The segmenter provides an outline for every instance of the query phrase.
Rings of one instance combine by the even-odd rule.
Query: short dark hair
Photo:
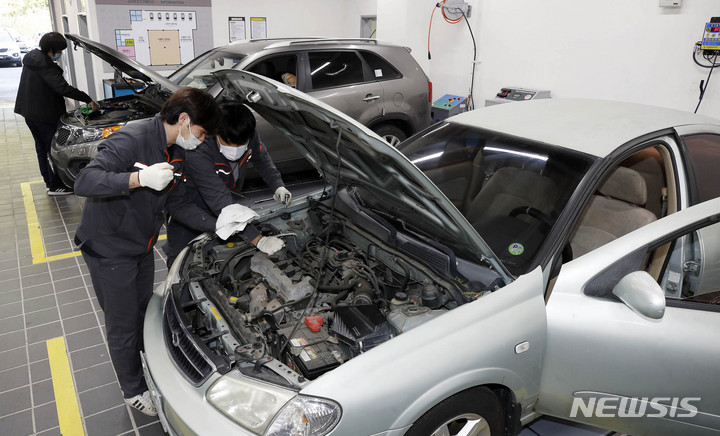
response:
[[[214,134],[216,130],[217,121],[219,114],[218,106],[213,96],[206,91],[195,88],[182,88],[173,94],[161,109],[160,116],[162,120],[172,125],[176,124],[181,113],[186,112],[189,116],[192,124],[202,126],[208,134]]]
[[[225,141],[232,144],[245,144],[254,136],[256,125],[256,120],[250,109],[243,104],[237,103],[226,103],[220,106],[220,121],[218,131],[219,136]]]
[[[57,32],[50,32],[43,35],[40,40],[38,45],[43,53],[51,52],[56,53],[67,48],[68,44],[65,38],[61,33]]]

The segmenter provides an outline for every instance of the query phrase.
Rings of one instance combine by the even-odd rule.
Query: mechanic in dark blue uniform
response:
[[[266,183],[274,192],[275,200],[288,206],[292,198],[290,191],[285,188],[281,177],[256,130],[256,121],[253,114],[245,105],[237,103],[226,103],[221,106],[221,114],[217,135],[208,137],[196,150],[185,152],[184,170],[185,182],[188,194],[195,204],[214,216],[219,216],[226,207],[234,203],[233,193],[241,192],[250,160]],[[173,216],[168,225],[167,261],[169,268],[175,258],[188,242],[200,234],[195,228],[182,223]],[[271,254],[282,248],[282,240],[274,237],[262,237],[258,229],[249,224],[239,235],[246,241],[255,244],[260,251]]]
[[[127,124],[102,142],[97,154],[75,181],[76,195],[87,197],[75,240],[89,269],[95,293],[104,312],[110,356],[127,404],[150,416],[157,413],[148,392],[143,376],[139,352],[143,349],[142,331],[145,312],[153,291],[154,275],[154,257],[153,248],[164,220],[165,211],[194,228],[204,231],[214,231],[216,219],[197,207],[184,196],[184,183],[173,183],[175,171],[170,158],[169,149],[174,144],[186,149],[197,147],[206,134],[213,132],[218,114],[217,104],[210,94],[198,89],[185,88],[175,93],[165,104],[160,113],[153,118]]]

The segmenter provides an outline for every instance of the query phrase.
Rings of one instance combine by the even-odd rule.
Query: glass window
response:
[[[454,203],[512,274],[526,273],[550,230],[593,161],[590,157],[562,149],[505,136],[497,133],[483,131],[475,128],[448,123],[439,125],[428,132],[409,139],[398,148]]]
[[[297,58],[295,54],[289,55],[276,56],[269,58],[265,58],[258,62],[248,67],[247,70],[280,82],[285,83],[291,86],[295,86],[297,74]]]
[[[170,80],[181,86],[192,87],[203,89],[208,89],[216,83],[216,78],[211,74],[216,71],[233,69],[246,55],[212,51],[198,57],[169,76]]]
[[[688,136],[684,138],[689,154],[690,159],[694,172],[697,189],[697,195],[694,203],[698,203],[715,198],[720,196],[720,166],[720,136],[709,134],[701,134]]]
[[[361,52],[361,54],[369,66],[373,74],[373,77],[377,80],[384,80],[397,79],[402,77],[402,74],[386,61],[375,53],[367,52]]]
[[[348,85],[358,83],[362,83],[364,79],[362,64],[360,59],[354,51],[346,51],[342,52],[309,52],[309,57],[312,86],[314,90]]]

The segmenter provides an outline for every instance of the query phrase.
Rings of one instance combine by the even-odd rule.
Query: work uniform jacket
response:
[[[250,161],[273,192],[279,187],[284,186],[280,173],[273,164],[272,159],[261,141],[257,132],[249,142],[247,151],[239,160],[231,162],[220,152],[216,137],[209,135],[202,144],[192,151],[184,151],[183,178],[187,194],[193,203],[214,216],[218,216],[223,208],[235,202],[234,193],[239,193],[242,189]],[[171,214],[172,218],[168,226],[168,241],[166,253],[171,261],[190,240],[202,232]],[[244,241],[251,241],[260,234],[259,230],[250,224],[239,234]]]
[[[160,229],[164,222],[164,211],[171,213],[175,218],[200,231],[214,231],[216,219],[197,207],[186,198],[184,184],[173,181],[161,192],[145,187],[129,190],[128,185],[131,173],[139,170],[137,163],[149,166],[161,162],[168,162],[179,167],[180,163],[171,161],[164,127],[160,115],[153,118],[128,124],[103,140],[95,157],[80,173],[75,182],[74,189],[76,195],[87,197],[81,222],[76,233],[76,242],[88,253],[103,257],[126,256],[137,256],[149,252],[157,240]]]
[[[63,76],[63,70],[49,56],[38,49],[34,49],[26,54],[23,59],[23,66],[15,104],[14,112],[30,120],[52,124],[57,124],[61,117],[66,111],[64,96],[87,103],[93,100],[88,94],[69,85]]]

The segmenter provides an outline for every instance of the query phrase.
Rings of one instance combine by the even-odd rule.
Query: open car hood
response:
[[[330,184],[335,183],[338,177],[340,186],[359,186],[371,195],[362,197],[376,209],[380,209],[404,222],[408,228],[430,237],[439,243],[463,247],[463,251],[470,253],[478,260],[489,263],[510,282],[512,277],[485,242],[450,201],[423,173],[402,154],[363,125],[330,106],[288,86],[256,74],[238,70],[223,70],[214,73],[223,87],[227,98],[245,103],[290,139]]]
[[[179,89],[178,85],[174,83],[155,71],[120,52],[103,44],[79,35],[66,33],[65,37],[71,41],[74,46],[79,46],[102,59],[118,70],[124,73],[130,77],[148,83],[155,83],[168,90],[174,92]]]

